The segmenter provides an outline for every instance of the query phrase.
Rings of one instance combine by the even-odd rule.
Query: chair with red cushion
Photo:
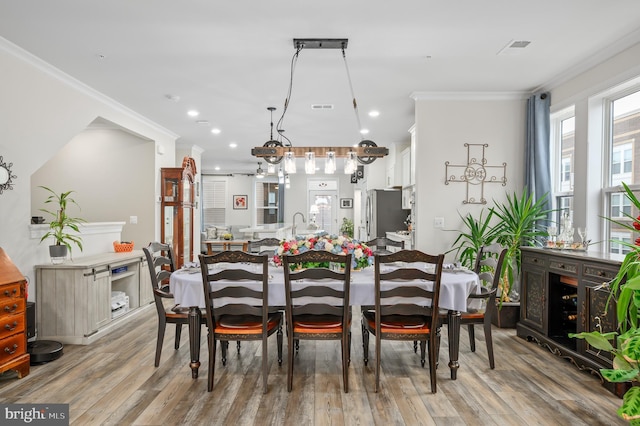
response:
[[[221,341],[223,365],[226,364],[226,355],[229,341],[262,340],[262,356],[263,390],[265,394],[268,389],[268,356],[267,345],[269,336],[277,333],[278,363],[282,364],[282,313],[268,306],[268,259],[266,255],[254,255],[239,251],[226,251],[213,255],[199,255],[205,300],[205,317],[208,330],[209,363],[208,380],[208,392],[213,390],[215,367],[216,342]],[[232,264],[221,268],[219,263]],[[218,281],[224,281],[224,285],[219,285]],[[232,286],[227,281],[233,281]]]
[[[339,255],[324,251],[311,250],[301,254],[283,256],[283,266],[285,274],[286,320],[288,347],[288,392],[293,389],[294,341],[305,340],[341,340],[343,381],[344,391],[348,393],[348,368],[350,356],[350,333],[351,313],[349,303],[351,263],[352,254]],[[300,270],[296,270],[296,265],[309,265],[309,263],[343,264],[344,269],[334,270],[323,267],[316,267]]]
[[[428,346],[431,389],[432,393],[436,392],[437,335],[439,335],[438,304],[444,255],[431,255],[415,250],[405,250],[386,255],[375,255],[375,305],[372,310],[363,311],[362,321],[364,360],[366,366],[368,362],[369,344],[369,333],[375,336],[376,365],[375,392],[379,391],[381,357],[381,340],[419,341],[421,348],[421,366],[425,365],[425,346]],[[429,286],[423,284],[430,282]]]

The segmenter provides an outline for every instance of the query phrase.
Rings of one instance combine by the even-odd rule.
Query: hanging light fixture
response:
[[[289,151],[284,154],[284,167],[285,173],[290,174],[294,174],[296,173],[296,169],[295,156],[293,152]]]
[[[261,162],[258,162],[258,168],[256,171],[256,178],[261,179],[265,177],[265,175],[264,171],[261,167]]]
[[[347,157],[345,158],[344,169],[344,173],[349,175],[354,173],[356,171],[357,167],[356,154],[354,151],[351,151],[347,153]]]
[[[270,163],[267,163],[267,174],[274,174],[275,172],[275,165]]]
[[[378,158],[388,155],[389,151],[386,147],[378,147],[373,141],[362,139],[361,133],[362,128],[345,53],[348,42],[346,39],[294,39],[293,43],[296,50],[292,58],[289,90],[286,98],[282,115],[278,122],[277,129],[279,134],[283,136],[282,124],[290,102],[295,67],[300,52],[304,49],[341,49],[353,102],[354,111],[356,118],[358,134],[361,140],[356,147],[294,147],[289,139],[285,138],[289,143],[285,147],[281,141],[273,140],[273,136],[261,147],[252,148],[251,152],[255,157],[264,158],[268,164],[279,164],[284,158],[284,169],[286,173],[291,174],[296,173],[295,158],[305,158],[305,171],[310,174],[315,173],[315,157],[326,157],[325,172],[329,174],[335,172],[335,158],[345,158],[345,170],[352,170],[352,174],[357,168],[357,163],[370,164]],[[272,113],[275,108],[268,107]],[[273,130],[273,118],[271,124]]]
[[[290,189],[290,178],[288,174],[286,174],[284,180],[285,178],[285,187],[286,189]]]
[[[310,151],[305,153],[305,173],[308,174],[315,174],[315,156],[314,152]]]
[[[325,161],[325,171],[324,169],[325,174],[331,174],[335,173],[336,167],[336,163],[335,152],[333,151],[328,151],[327,154]]]

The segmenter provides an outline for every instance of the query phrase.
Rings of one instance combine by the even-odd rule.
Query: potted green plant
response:
[[[543,226],[552,210],[546,209],[547,195],[534,202],[532,194],[525,189],[519,199],[516,193],[508,194],[506,202],[502,203],[494,202],[494,206],[491,211],[499,221],[494,230],[497,237],[497,242],[507,248],[507,253],[505,257],[503,277],[500,293],[500,302],[509,302],[513,298],[518,300],[519,296],[515,294],[521,267],[521,246],[534,246],[538,244],[539,237],[546,236],[546,231]]]
[[[340,229],[341,234],[348,237],[353,238],[354,230],[354,226],[353,221],[345,217],[342,222]]]
[[[43,235],[40,241],[41,242],[51,237],[56,244],[49,246],[50,255],[53,263],[61,263],[66,257],[68,252],[70,253],[72,249],[71,244],[75,244],[82,252],[83,249],[81,236],[70,234],[69,231],[72,230],[79,234],[79,224],[86,222],[83,218],[69,216],[67,210],[69,204],[74,204],[79,207],[75,200],[69,196],[75,191],[63,192],[59,194],[49,188],[44,186],[39,186],[50,193],[49,197],[45,200],[45,204],[53,203],[56,207],[55,211],[42,208],[39,210],[51,216],[51,220],[49,224],[49,231]]]
[[[616,276],[607,284],[610,291],[609,299],[605,308],[605,316],[613,301],[615,303],[618,326],[617,331],[604,333],[600,331],[584,332],[576,334],[569,334],[569,337],[585,339],[589,345],[599,350],[613,354],[612,369],[600,369],[600,373],[605,380],[614,383],[624,383],[631,382],[636,385],[640,380],[640,330],[638,323],[640,316],[640,245],[640,239],[636,239],[636,244],[620,241],[615,241],[630,248],[630,252],[626,255]],[[617,411],[618,415],[632,424],[640,425],[640,387],[633,385],[624,394],[622,404]],[[624,213],[627,218],[632,220],[632,227],[627,223],[605,218],[635,233],[640,231],[640,215],[636,218]],[[625,191],[625,195],[632,203],[637,211],[640,210],[640,202],[627,185],[622,183]],[[613,341],[617,342],[614,347]]]
[[[465,230],[461,231],[453,244],[453,248],[449,252],[456,250],[456,257],[460,262],[464,266],[471,269],[475,266],[475,259],[477,254],[482,246],[491,244],[496,238],[496,228],[491,226],[491,222],[493,215],[493,211],[489,210],[489,212],[483,219],[484,209],[476,220],[470,212],[465,216],[461,216]]]

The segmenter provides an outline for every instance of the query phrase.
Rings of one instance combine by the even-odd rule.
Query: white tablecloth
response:
[[[480,292],[480,286],[478,276],[472,271],[458,271],[454,272],[445,270],[442,275],[439,305],[440,309],[452,310],[464,312],[467,310],[467,298],[469,294]],[[175,298],[175,302],[185,307],[195,306],[204,307],[204,293],[202,285],[202,276],[198,269],[193,268],[189,270],[181,270],[172,274],[170,280],[170,288]],[[359,306],[375,304],[374,285],[374,268],[370,267],[359,271],[351,271],[350,304]],[[285,306],[284,280],[284,273],[281,267],[269,267],[269,290],[268,301],[270,306]],[[423,281],[425,288],[432,288],[433,282]],[[215,285],[225,286],[229,282],[219,281]],[[239,264],[230,267],[243,267]]]

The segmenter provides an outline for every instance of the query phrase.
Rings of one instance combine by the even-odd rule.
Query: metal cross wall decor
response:
[[[487,204],[484,194],[484,187],[485,183],[500,183],[505,187],[507,182],[506,175],[507,162],[499,166],[493,166],[487,165],[487,161],[485,157],[485,149],[489,144],[471,144],[465,143],[464,146],[467,147],[467,164],[457,165],[453,165],[448,161],[445,162],[445,186],[452,182],[466,182],[466,198],[462,204]]]

